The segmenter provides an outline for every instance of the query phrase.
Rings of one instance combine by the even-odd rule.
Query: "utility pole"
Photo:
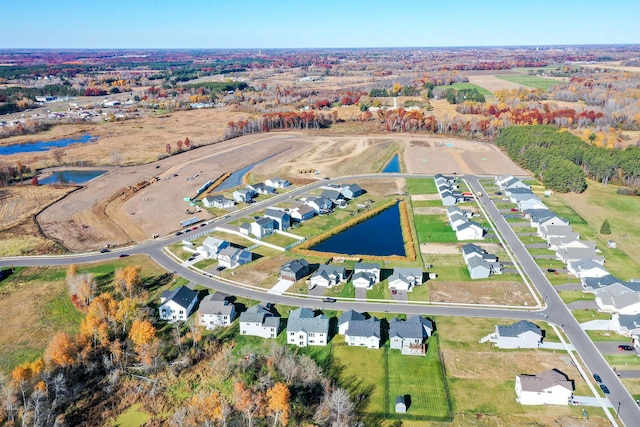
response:
[[[621,403],[619,400],[616,414],[616,418],[619,418],[619,414],[621,405]]]

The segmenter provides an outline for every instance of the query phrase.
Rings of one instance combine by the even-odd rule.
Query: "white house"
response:
[[[197,302],[197,293],[185,286],[180,286],[179,288],[169,291],[162,292],[161,297],[161,304],[159,308],[159,315],[160,319],[170,322],[181,321],[186,321]]]
[[[388,285],[391,290],[407,291],[411,292],[414,286],[422,285],[422,282],[423,273],[421,269],[411,268],[395,268],[393,273],[388,280]]]
[[[247,202],[251,200],[255,197],[256,193],[254,189],[253,188],[245,187],[246,188],[239,189],[233,192],[233,195],[234,201],[239,202]]]
[[[400,349],[402,354],[415,355],[425,355],[425,348],[424,344],[426,339],[432,335],[434,328],[433,323],[428,319],[418,316],[414,316],[404,321],[400,320],[396,318],[392,319],[389,325],[389,337],[391,349]]]
[[[618,313],[624,315],[633,315],[640,314],[640,295],[623,284],[612,284],[612,285],[599,289],[595,290],[595,301],[601,311],[607,312]]]
[[[310,278],[310,288],[314,288],[316,286],[332,287],[340,283],[346,283],[348,279],[345,267],[340,267],[332,265],[328,265],[324,264],[319,266],[318,270],[313,273]]]
[[[517,375],[515,386],[517,401],[523,405],[545,405],[549,404],[560,405],[568,405],[573,396],[574,385],[572,380],[569,380],[566,375],[555,369],[546,371],[536,375]]]
[[[223,240],[215,237],[209,236],[203,242],[202,247],[202,251],[207,258],[212,259],[217,259],[219,252],[223,249],[229,247],[229,242]]]
[[[380,274],[381,270],[379,264],[375,263],[356,263],[354,266],[354,272],[352,278],[352,282],[354,287],[359,288],[369,288],[375,284],[380,282]]]
[[[372,316],[371,318],[362,320],[353,320],[349,322],[349,326],[345,333],[345,342],[350,346],[363,346],[368,348],[377,349],[380,347],[381,332],[380,327],[380,320]]]
[[[298,206],[294,208],[289,211],[292,221],[303,222],[314,217],[316,214],[315,210],[312,207],[305,204],[305,205]]]
[[[275,338],[278,336],[280,328],[280,317],[277,316],[265,307],[261,305],[256,305],[248,309],[240,314],[240,331],[241,335],[257,336],[264,338]]]
[[[205,326],[208,329],[214,329],[219,326],[230,326],[235,318],[236,314],[235,306],[232,302],[228,300],[228,296],[220,293],[215,293],[206,296],[201,302],[198,311],[200,315],[200,324]]]
[[[229,246],[221,250],[218,254],[218,261],[219,265],[229,269],[233,269],[241,265],[251,262],[252,258],[251,253],[243,249],[233,247]]]
[[[601,264],[596,262],[591,259],[582,259],[580,260],[571,261],[567,263],[567,271],[578,278],[589,277],[603,277],[610,274]]]
[[[264,216],[274,221],[274,229],[283,231],[287,230],[290,226],[291,219],[289,213],[283,210],[270,208],[267,208],[265,211]]]
[[[640,335],[640,314],[629,315],[619,314],[617,313],[612,315],[612,329],[616,331],[618,334],[631,337]]]
[[[341,335],[345,335],[347,330],[349,327],[350,322],[354,321],[365,320],[365,316],[362,314],[353,310],[348,310],[343,313],[338,319],[338,333]]]
[[[455,230],[457,239],[462,241],[465,240],[476,240],[483,239],[485,231],[482,226],[474,221],[468,221],[459,225]]]
[[[331,200],[325,197],[319,196],[307,197],[306,204],[313,209],[316,214],[320,214],[329,212],[333,206],[333,204]]]
[[[329,319],[325,316],[321,314],[316,317],[313,311],[307,308],[299,308],[291,312],[287,324],[287,343],[301,347],[313,345],[318,346],[324,346],[328,343],[329,325]]]
[[[270,218],[265,217],[261,217],[250,223],[251,230],[251,234],[253,234],[256,238],[260,239],[274,233],[274,220]]]
[[[207,196],[202,199],[203,205],[208,208],[212,208],[213,207],[221,209],[229,208],[234,206],[235,204],[234,200],[229,199],[222,195],[217,195],[213,196]]]
[[[510,325],[495,325],[495,332],[480,340],[482,342],[489,341],[493,343],[499,348],[505,349],[528,348],[538,348],[543,339],[543,332],[540,327],[526,320],[522,320]]]
[[[280,177],[274,177],[276,178],[271,178],[264,181],[266,185],[276,189],[280,188],[284,188],[290,186],[291,184],[288,180],[279,178]]]

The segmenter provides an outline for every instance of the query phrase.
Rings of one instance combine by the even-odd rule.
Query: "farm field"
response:
[[[559,79],[554,79],[528,75],[524,74],[515,74],[511,75],[500,75],[496,76],[497,78],[525,86],[542,89],[546,90],[552,87],[563,83],[563,80]]]
[[[462,83],[454,83],[448,86],[437,86],[433,89],[441,90],[445,90],[451,88],[456,90],[467,89],[477,89],[480,94],[487,96],[493,96],[493,92],[480,86],[472,83],[464,82]]]

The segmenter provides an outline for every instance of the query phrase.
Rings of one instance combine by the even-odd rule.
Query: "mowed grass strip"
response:
[[[414,221],[419,243],[452,243],[458,241],[455,233],[447,223],[446,215],[414,215]]]
[[[399,350],[388,350],[388,372],[389,402],[388,413],[392,415],[395,411],[395,400],[397,396],[409,395],[411,399],[411,404],[406,414],[413,416],[422,416],[441,420],[450,418],[450,410],[447,393],[444,382],[444,375],[439,355],[439,348],[436,336],[429,338],[427,352],[424,357],[402,355]]]
[[[407,192],[409,195],[426,194],[439,194],[435,185],[434,179],[430,178],[407,178],[406,183]]]
[[[515,83],[534,88],[538,88],[546,90],[557,85],[561,85],[565,83],[559,80],[540,78],[542,77],[533,76],[522,74],[515,74],[513,75],[496,75],[497,78]]]
[[[467,82],[463,82],[461,83],[454,83],[450,85],[446,86],[437,86],[433,89],[440,90],[445,90],[451,88],[456,90],[469,89],[477,89],[480,94],[487,96],[491,96],[494,94],[491,91],[475,84]]]

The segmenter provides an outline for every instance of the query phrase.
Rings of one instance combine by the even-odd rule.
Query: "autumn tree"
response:
[[[156,329],[148,320],[140,319],[135,319],[132,324],[129,333],[129,338],[134,345],[141,361],[145,365],[150,366],[152,361],[152,344],[155,338],[156,333]]]
[[[53,336],[53,337],[46,348],[44,358],[46,362],[64,367],[71,365],[75,359],[76,349],[75,344],[65,332],[59,332]]]
[[[117,323],[116,319],[117,303],[109,293],[103,293],[92,300],[87,310],[87,314],[81,323],[80,328],[81,337],[91,340],[93,347],[97,347],[98,344],[105,345],[108,343],[111,333]]]
[[[286,384],[279,382],[272,387],[268,389],[266,395],[268,402],[267,408],[269,413],[273,416],[274,420],[273,426],[276,427],[279,422],[281,426],[286,426],[288,422],[290,407],[290,391]]]
[[[138,299],[142,296],[142,290],[140,272],[141,268],[138,266],[127,266],[126,268],[115,270],[114,287],[120,293],[123,298]]]
[[[136,316],[138,312],[138,303],[134,300],[130,298],[126,297],[118,302],[115,315],[116,321],[120,323],[122,327],[121,333],[126,333],[127,328]]]
[[[239,411],[245,419],[247,427],[253,427],[254,419],[265,411],[265,395],[261,392],[253,392],[250,388],[246,388],[242,382],[238,381],[234,386],[233,400],[235,409]]]

